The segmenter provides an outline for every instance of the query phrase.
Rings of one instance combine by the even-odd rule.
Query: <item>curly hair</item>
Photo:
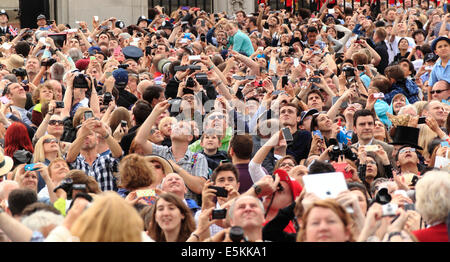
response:
[[[150,186],[155,180],[155,173],[153,168],[150,164],[143,156],[136,154],[129,154],[121,160],[119,167],[120,181],[120,185],[128,190],[132,191],[142,187]]]

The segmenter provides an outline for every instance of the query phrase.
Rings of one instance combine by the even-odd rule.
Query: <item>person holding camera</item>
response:
[[[84,121],[77,133],[77,136],[75,140],[72,144],[66,156],[66,161],[70,164],[71,168],[79,169],[84,171],[90,176],[94,177],[99,183],[102,191],[111,190],[117,191],[117,185],[113,172],[118,172],[119,161],[123,154],[123,152],[120,146],[112,136],[110,129],[106,124],[93,118],[90,118]],[[104,139],[111,150],[109,154],[98,154],[97,148],[99,136]]]

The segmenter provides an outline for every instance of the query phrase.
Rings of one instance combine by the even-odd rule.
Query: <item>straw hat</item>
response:
[[[20,68],[24,66],[24,58],[19,55],[15,54],[13,54],[8,58],[0,60],[0,63],[5,65],[6,67],[9,72],[12,72],[13,69]]]
[[[160,163],[162,165],[165,176],[166,175],[174,172],[173,169],[172,165],[165,159],[157,155],[149,155],[144,158],[148,161],[156,161]]]
[[[13,160],[11,157],[7,156],[4,155],[3,152],[0,151],[0,177],[7,174],[12,168],[14,164]]]

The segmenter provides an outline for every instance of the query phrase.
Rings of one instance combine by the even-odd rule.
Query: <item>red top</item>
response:
[[[447,242],[449,241],[448,236],[447,227],[445,223],[441,223],[441,224],[430,227],[425,229],[417,230],[412,232],[417,238],[420,242]]]

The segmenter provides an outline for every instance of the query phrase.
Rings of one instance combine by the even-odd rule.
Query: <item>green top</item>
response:
[[[239,30],[238,30],[236,34],[233,36],[229,37],[229,46],[233,45],[233,50],[237,52],[244,52],[247,56],[251,56],[254,52],[254,49],[251,41],[248,35]]]
[[[227,152],[228,150],[229,143],[232,137],[233,133],[233,129],[230,127],[229,126],[226,130],[226,133],[223,139],[221,140],[222,144],[220,148],[218,150],[224,151]],[[202,148],[200,145],[201,139],[200,139],[189,145],[189,150],[195,153],[195,152],[199,152],[203,149]]]

